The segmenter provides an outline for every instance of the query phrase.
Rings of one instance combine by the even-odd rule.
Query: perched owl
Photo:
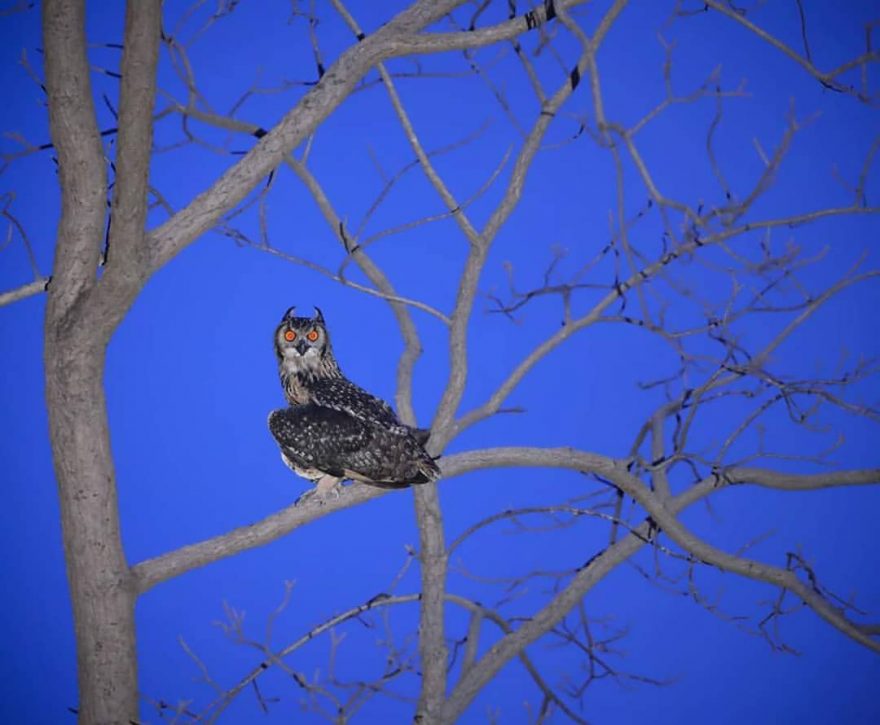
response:
[[[423,447],[429,432],[404,425],[386,403],[370,394],[344,377],[334,356],[322,312],[317,308],[314,318],[294,316],[294,308],[289,308],[275,332],[274,342],[281,382],[289,407],[273,411],[269,416],[269,428],[279,445],[283,462],[296,473],[316,483],[318,493],[325,496],[346,478],[385,488],[401,488],[434,480],[440,474],[436,464]]]

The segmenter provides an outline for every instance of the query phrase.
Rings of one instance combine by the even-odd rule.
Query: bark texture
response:
[[[43,5],[43,27],[52,140],[57,153],[62,205],[52,280],[48,290],[44,345],[47,406],[76,636],[80,721],[86,723],[125,723],[139,720],[134,610],[137,590],[121,544],[116,486],[103,384],[106,347],[116,326],[125,315],[146,277],[142,259],[160,10],[160,1],[130,3],[127,10],[120,108],[120,128],[113,209],[116,226],[109,239],[115,255],[99,279],[97,272],[104,239],[107,185],[104,156],[95,116],[86,50],[83,3],[48,0]]]

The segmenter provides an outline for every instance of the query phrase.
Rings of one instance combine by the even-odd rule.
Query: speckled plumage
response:
[[[296,473],[317,483],[319,492],[325,493],[341,480],[351,479],[377,486],[395,488],[432,481],[440,474],[436,465],[423,447],[429,432],[403,425],[387,404],[345,378],[335,360],[323,317],[318,309],[314,318],[294,316],[292,307],[285,315],[275,333],[275,347],[281,382],[289,407],[273,411],[269,417],[269,428],[281,448],[282,460]]]

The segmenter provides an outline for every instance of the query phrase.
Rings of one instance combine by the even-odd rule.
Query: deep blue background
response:
[[[271,331],[289,304],[323,308],[343,370],[359,384],[391,401],[402,343],[387,304],[211,232],[184,251],[151,280],[109,346],[106,384],[126,554],[132,563],[262,518],[291,502],[304,488],[281,464],[264,419],[281,401],[271,347]],[[782,631],[801,656],[779,654],[751,633],[775,592],[716,572],[701,572],[704,593],[747,623],[724,622],[677,593],[679,585],[655,586],[629,565],[612,573],[585,599],[588,615],[627,632],[610,661],[620,670],[672,681],[664,687],[606,680],[590,688],[582,714],[596,722],[877,722],[880,660],[803,610],[785,618]],[[668,26],[666,3],[637,3],[623,13],[598,57],[608,118],[631,126],[663,98],[661,31],[677,43],[672,80],[684,95],[718,66],[725,90],[748,78],[743,97],[727,99],[716,150],[730,184],[743,196],[763,169],[754,142],[770,153],[781,137],[791,105],[806,123],[772,189],[752,210],[757,220],[849,203],[851,196],[839,178],[854,180],[878,129],[876,111],[823,88],[790,60],[727,19],[708,13]],[[275,644],[287,643],[321,621],[384,590],[418,538],[409,491],[325,518],[279,541],[158,586],[137,604],[143,695],[199,709],[213,696],[177,640],[181,636],[222,684],[230,687],[260,659],[257,652],[229,642],[215,625],[226,603],[245,612],[249,633],[258,640],[289,579],[296,582],[291,603],[276,625]],[[42,295],[0,310],[3,510],[0,687],[0,720],[50,724],[71,721],[76,702],[74,645],[43,396]],[[558,275],[572,274],[605,246],[616,202],[612,158],[578,130],[575,116],[558,120],[532,168],[522,203],[494,243],[471,324],[471,367],[462,412],[480,404],[528,351],[558,328],[561,309],[557,298],[538,299],[512,323],[488,312],[487,294],[506,292],[505,262],[511,262],[521,289],[537,286],[556,246],[568,249]],[[576,337],[539,365],[508,401],[528,413],[492,418],[452,442],[452,452],[494,445],[570,445],[608,455],[625,456],[641,422],[662,399],[662,390],[641,391],[635,383],[671,374],[677,362],[667,346],[634,328],[602,324]],[[787,551],[802,551],[829,587],[871,613],[880,610],[879,555],[872,539],[880,498],[877,488],[793,494],[742,488],[724,492],[683,516],[693,530],[729,552],[768,532],[750,555],[781,566]],[[282,2],[248,3],[213,25],[189,50],[200,92],[216,111],[225,113],[247,88],[315,77],[306,24]],[[434,160],[458,199],[474,194],[520,135],[479,78],[460,76],[466,66],[457,53],[423,61],[438,77],[397,82],[425,148],[440,148],[489,125],[476,142]],[[388,177],[413,158],[381,85],[354,94],[317,132],[308,162],[342,217],[355,230]],[[606,524],[586,519],[563,531],[515,536],[505,524],[486,529],[454,554],[449,589],[490,604],[504,593],[464,576],[460,569],[495,577],[578,566],[608,537]],[[842,360],[877,355],[877,284],[852,288],[827,305],[772,358],[778,373],[831,376]],[[717,204],[722,195],[706,161],[705,140],[715,101],[673,106],[638,134],[639,147],[664,194]],[[467,243],[448,219],[378,242],[369,250],[403,294],[450,312]],[[531,470],[480,473],[440,484],[449,541],[482,517],[508,507],[556,502],[594,489],[573,473]],[[23,50],[40,73],[38,11],[2,18],[3,127],[39,144],[49,139],[42,94],[18,63]],[[777,251],[790,241],[810,256],[827,247],[826,257],[801,277],[814,292],[830,285],[867,252],[863,269],[877,264],[878,223],[861,216],[773,232]],[[306,191],[287,168],[280,168],[266,207],[272,245],[337,269],[341,252]],[[24,224],[44,275],[50,273],[59,199],[50,151],[17,159],[0,178],[0,192],[16,193],[11,209]],[[821,419],[831,432],[806,433],[777,412],[765,417],[767,447],[786,454],[814,454],[846,434],[830,461],[839,468],[877,465],[878,435],[874,424],[828,411]],[[815,65],[829,69],[861,52],[871,3],[805,2]],[[177,210],[236,159],[193,144],[155,155],[150,181]],[[429,424],[448,371],[445,329],[436,319],[415,311],[425,352],[416,369],[415,403],[421,424]],[[524,701],[539,702],[520,664],[511,662],[477,699],[466,721],[527,722]],[[367,226],[366,235],[442,209],[417,169],[398,184]],[[290,721],[303,695],[290,680],[272,671],[264,678],[263,693],[282,698],[265,717],[247,692],[228,711],[229,722]],[[375,643],[385,632],[353,624],[337,654],[340,677],[377,677],[384,663]],[[526,129],[538,108],[515,61],[491,48],[478,54]],[[270,128],[304,91],[297,85],[286,92],[254,95],[237,117]],[[796,4],[778,2],[748,16],[799,50],[800,38]],[[582,665],[574,651],[538,644],[528,650],[552,684],[560,685]],[[113,122],[100,94],[116,99],[116,82],[99,68],[118,68],[119,51],[94,46],[96,104],[102,129]],[[90,5],[88,37],[96,46],[121,39],[121,3]],[[711,300],[723,300],[731,289],[728,277],[683,261],[676,273]],[[2,251],[0,290],[10,289],[31,279],[24,247],[16,236]],[[746,409],[733,406],[706,414],[694,436],[707,446],[724,439]],[[330,7],[322,8],[319,35],[327,64],[353,41]],[[298,652],[289,664],[308,675],[327,671],[330,640],[325,635]],[[177,31],[186,4],[166,1],[165,31],[189,39],[214,8],[204,6]],[[364,721],[408,721],[411,705],[375,697],[360,714]],[[389,18],[399,3],[352,2],[349,7],[368,33]],[[415,604],[391,611],[397,642],[414,652]],[[756,346],[789,318],[768,316],[739,328],[744,340]],[[195,125],[201,138],[228,150],[246,151],[254,140]],[[655,256],[660,226],[655,215],[630,231],[635,243]],[[527,616],[548,599],[540,581],[505,612]],[[487,220],[504,187],[495,184],[468,212],[479,227]],[[628,218],[644,205],[646,193],[626,161]],[[184,138],[174,115],[156,124],[156,144],[168,147]],[[179,100],[186,93],[163,53],[159,86]],[[699,323],[699,307],[676,300],[668,313],[676,324]],[[584,83],[566,110],[593,118]],[[880,387],[870,380],[851,391],[852,398],[877,403]],[[231,222],[247,234],[258,236],[254,209]],[[562,77],[546,52],[536,62],[545,79]],[[450,636],[462,636],[465,617],[451,609]],[[590,30],[606,5],[597,3],[581,14]],[[418,690],[412,674],[392,687],[409,696]],[[574,300],[582,314],[600,293],[587,291]],[[418,591],[415,566],[397,591]],[[589,280],[607,282],[611,267],[606,259]],[[869,203],[880,194],[875,174],[866,186]],[[413,71],[411,61],[389,63],[395,72]],[[562,37],[559,46],[570,60],[573,43]],[[481,652],[498,636],[486,627]],[[157,722],[157,713],[145,704],[143,720]],[[754,452],[755,436],[735,455]],[[503,19],[499,6],[483,22]],[[754,236],[737,249],[755,250]]]

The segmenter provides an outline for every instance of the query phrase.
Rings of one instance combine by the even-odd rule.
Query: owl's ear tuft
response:
[[[323,314],[321,310],[316,305],[315,308],[315,314],[316,312],[314,319],[318,322],[322,324],[326,323],[325,322]]]
[[[292,306],[287,309],[282,318],[282,321],[286,321],[294,317],[295,307],[296,306]]]

